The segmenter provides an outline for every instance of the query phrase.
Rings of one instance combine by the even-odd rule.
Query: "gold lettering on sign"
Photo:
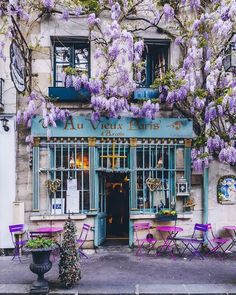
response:
[[[70,117],[67,118],[64,129],[76,130],[75,129],[73,119],[74,118],[70,116]]]
[[[146,123],[140,122],[136,120],[130,120],[128,127],[128,130],[158,130],[160,128],[160,124],[158,123]]]

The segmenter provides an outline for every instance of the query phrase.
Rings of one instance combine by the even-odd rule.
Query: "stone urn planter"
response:
[[[44,278],[44,274],[48,272],[51,268],[52,266],[52,262],[50,261],[50,257],[51,251],[59,247],[50,240],[43,238],[38,238],[34,240],[30,240],[26,245],[24,249],[27,252],[31,252],[32,256],[32,262],[29,267],[32,272],[38,275],[37,279],[32,285],[30,291],[30,293],[39,294],[47,294],[49,291],[48,281]],[[51,241],[47,243],[50,246],[38,248],[31,248],[32,244],[37,243],[39,240],[39,244],[43,245],[45,241]]]

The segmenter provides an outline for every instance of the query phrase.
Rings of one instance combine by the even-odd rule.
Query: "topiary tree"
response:
[[[80,280],[81,276],[81,272],[80,267],[79,258],[76,247],[76,228],[75,223],[71,219],[69,216],[68,219],[65,223],[64,227],[64,231],[61,249],[60,253],[59,272],[59,278],[62,284],[63,283],[66,287],[70,287],[73,286],[76,282]]]

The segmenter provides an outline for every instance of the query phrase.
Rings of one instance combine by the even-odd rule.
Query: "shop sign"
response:
[[[93,122],[90,118],[82,116],[75,116],[67,118],[66,122],[58,122],[56,128],[50,127],[51,133],[51,137],[90,137],[119,138],[123,137],[130,138],[134,137],[139,138],[193,138],[193,126],[191,120],[182,118],[158,118],[154,120],[143,118],[140,119],[124,117],[120,119],[114,119],[102,118],[97,122]],[[33,119],[31,131],[33,136],[38,137],[47,137],[47,129],[43,125],[43,118],[38,116]]]

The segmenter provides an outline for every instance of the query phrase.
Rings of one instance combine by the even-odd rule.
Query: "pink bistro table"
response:
[[[159,247],[160,249],[161,250],[157,250],[157,255],[160,254],[165,253],[170,249],[171,249],[172,257],[173,255],[173,249],[176,248],[179,253],[180,254],[181,254],[177,246],[175,239],[174,239],[178,233],[183,231],[183,229],[182,227],[172,226],[157,226],[156,229],[159,232],[164,243]],[[167,233],[167,235],[164,234]]]
[[[61,234],[63,232],[63,228],[61,227],[42,227],[35,229],[31,231],[30,232],[30,236],[33,237],[42,235],[43,236],[47,236],[51,238],[53,237],[53,235]]]
[[[225,250],[226,251],[224,252],[229,251],[236,245],[236,226],[224,226],[223,228],[226,230],[233,232],[233,234],[231,236],[231,241],[230,243]]]

